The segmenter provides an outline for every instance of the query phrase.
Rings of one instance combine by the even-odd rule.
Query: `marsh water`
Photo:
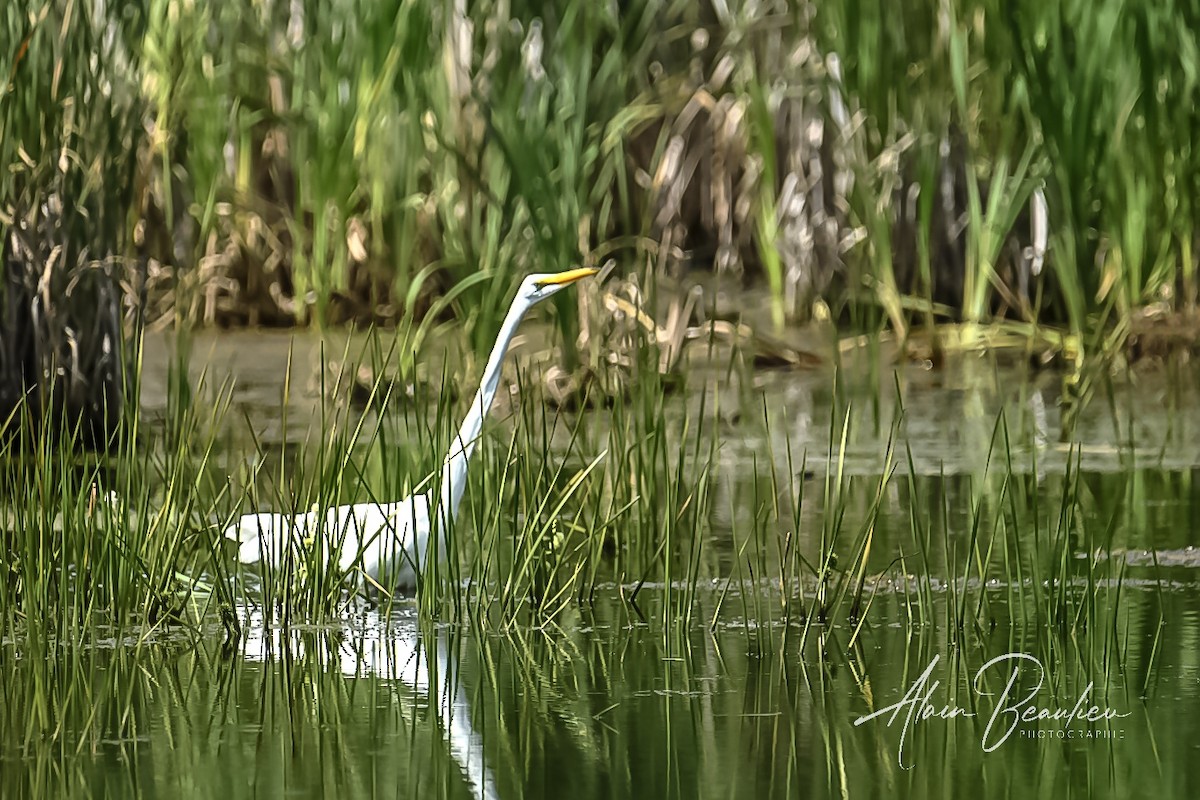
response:
[[[1061,375],[967,355],[934,371],[918,365],[743,373],[734,387],[728,372],[698,370],[689,390],[669,399],[665,411],[682,420],[715,398],[730,411],[717,417],[709,563],[695,578],[693,612],[684,623],[670,619],[672,585],[647,583],[630,602],[634,581],[614,579],[545,625],[494,628],[421,622],[413,602],[359,611],[329,626],[265,624],[259,609],[242,606],[243,633],[231,640],[215,619],[199,633],[123,639],[32,654],[11,641],[4,648],[2,794],[174,797],[819,797],[1196,796],[1200,783],[1200,500],[1200,386],[1193,368],[1141,366],[1112,381],[1084,408],[1069,439],[1062,432]],[[822,488],[831,467],[862,478],[841,507],[847,528],[874,530],[864,573],[869,605],[861,614],[814,618],[767,557],[751,558],[735,532],[782,499],[769,497],[781,485],[807,487],[794,545],[815,563],[825,513]],[[320,398],[294,391],[291,427],[276,426],[287,359],[311,361],[314,343],[279,335],[225,335],[196,349],[214,377],[232,373],[231,403],[262,445],[282,451],[307,439],[299,420]],[[57,670],[77,671],[88,702],[51,742],[36,737],[36,688]],[[969,569],[974,542],[1005,514],[1022,527],[981,579]],[[873,518],[870,508],[901,401],[900,456]],[[164,367],[148,352],[145,406],[163,405]],[[1042,548],[1052,565],[1040,573],[1002,565]],[[913,553],[914,503],[930,526],[927,552]],[[995,500],[1004,480],[1043,504]],[[841,423],[830,424],[835,394],[851,420],[840,455]],[[1069,483],[1075,521],[1055,529]],[[994,445],[1000,414],[1011,443],[1001,458]],[[794,482],[767,481],[770,470],[792,469]],[[956,625],[967,608],[974,623]]]

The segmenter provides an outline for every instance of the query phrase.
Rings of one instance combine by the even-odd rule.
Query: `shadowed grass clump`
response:
[[[21,3],[7,4],[0,19],[0,422],[17,413],[35,424],[45,417],[55,432],[64,424],[81,443],[93,448],[107,448],[117,434],[125,387],[122,357],[124,324],[134,316],[123,303],[121,283],[136,274],[124,264],[132,241],[135,183],[145,106],[136,86],[137,52],[130,46],[141,30],[141,17],[136,6],[117,14],[102,3]]]

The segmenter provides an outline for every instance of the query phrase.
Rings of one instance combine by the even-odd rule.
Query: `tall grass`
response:
[[[861,124],[877,147],[858,157],[879,171],[896,161],[876,154],[881,143],[904,142],[898,159],[920,165],[915,182],[904,178],[893,193],[873,195],[889,225],[907,231],[905,194],[949,204],[950,221],[918,212],[916,241],[936,242],[961,213],[962,231],[945,241],[962,261],[962,294],[952,301],[967,320],[991,319],[996,313],[1036,320],[1061,320],[1077,333],[1102,324],[1106,308],[1123,317],[1132,308],[1159,301],[1183,310],[1195,304],[1193,232],[1183,196],[1198,174],[1185,138],[1192,125],[1196,51],[1189,8],[1177,6],[1135,10],[1120,3],[1056,3],[1011,7],[989,3],[952,3],[934,12],[913,10],[893,25],[882,25],[886,10],[872,3],[819,4],[814,24],[819,40],[841,57],[844,91],[864,110]],[[1020,224],[1031,189],[1044,183],[1049,213],[1049,266],[1054,280],[1034,275],[1030,252],[1012,244],[1030,242]],[[923,243],[916,252],[918,272],[953,281],[954,275],[936,267],[939,255]],[[930,170],[930,155],[940,146],[941,156]],[[858,210],[871,233],[866,205]],[[887,252],[870,257],[884,266]],[[906,290],[929,291],[918,282]]]
[[[731,476],[727,419],[707,392],[691,400],[666,393],[656,370],[657,350],[646,347],[644,376],[606,408],[573,413],[545,405],[526,356],[518,359],[472,464],[464,508],[449,533],[448,548],[424,576],[417,605],[427,618],[472,621],[482,629],[549,624],[616,592],[632,617],[645,616],[687,628],[737,610],[754,647],[766,647],[758,631],[783,621],[807,640],[832,624],[848,623],[852,647],[879,615],[899,614],[911,627],[952,630],[951,642],[975,636],[1010,614],[1057,631],[1097,626],[1121,577],[1120,558],[1080,559],[1111,552],[1121,509],[1095,503],[1104,495],[1085,490],[1077,462],[1049,485],[1000,417],[967,475],[921,478],[930,469],[903,445],[903,408],[876,433],[886,442],[868,474],[848,469],[845,460],[859,438],[849,408],[832,392],[824,452],[793,453],[777,408],[767,404],[738,424],[739,436],[755,443]],[[252,438],[230,436],[245,425],[227,410],[229,387],[211,386],[180,363],[172,367],[166,419],[152,422],[134,407],[123,449],[103,456],[75,456],[71,444],[43,429],[31,448],[8,444],[2,452],[5,574],[0,584],[0,611],[10,635],[79,639],[107,624],[144,629],[216,619],[235,630],[238,606],[260,607],[266,618],[285,623],[337,620],[364,604],[360,575],[340,573],[314,541],[299,541],[284,563],[261,572],[237,568],[220,532],[236,514],[268,510],[299,514],[351,503],[395,501],[416,492],[438,493],[437,470],[470,392],[450,390],[455,372],[442,375],[435,404],[407,398],[399,352],[411,342],[387,337],[325,355],[317,374],[332,385],[357,371],[331,372],[325,362],[369,364],[375,378],[365,410],[327,399],[318,418],[293,420],[287,412],[304,379],[294,375],[281,387],[281,440],[300,443],[289,455]],[[386,608],[409,602],[384,588],[366,593]],[[717,587],[714,615],[700,614],[708,587]],[[349,386],[322,385],[322,397],[346,398]],[[1081,523],[1084,513],[1101,519],[1099,530]],[[1006,603],[986,587],[999,579]],[[932,611],[944,594],[943,617]]]
[[[79,455],[78,429],[62,434],[48,425],[27,436],[9,437],[0,449],[0,487],[5,575],[0,584],[0,616],[5,636],[21,641],[36,639],[48,647],[54,642],[90,640],[102,626],[136,629],[151,637],[162,627],[193,626],[233,599],[221,577],[223,568],[209,530],[213,457],[217,426],[225,413],[219,391],[212,405],[191,404],[188,395],[175,388],[169,402],[170,427],[159,430],[143,429],[137,408],[127,410],[128,427],[120,443],[104,455]],[[27,422],[31,409],[20,405],[12,421],[25,433],[35,430]],[[158,442],[153,448],[145,444],[150,436]]]
[[[137,52],[133,46],[143,23],[138,11],[112,16],[103,3],[21,3],[8,5],[0,15],[0,192],[0,402],[0,416],[25,415],[35,423],[45,416],[53,426],[85,420],[74,435],[92,447],[104,447],[116,433],[126,379],[121,364],[122,322],[133,316],[121,301],[117,281],[127,275],[121,267],[132,243],[140,126],[146,106],[136,84]]]
[[[727,273],[760,272],[772,291],[772,325],[806,317],[823,304],[860,330],[887,324],[900,334],[947,318],[1063,324],[1079,334],[1154,302],[1185,310],[1197,299],[1189,193],[1198,173],[1189,148],[1197,50],[1187,8],[1131,9],[1118,2],[1021,7],[959,2],[895,15],[876,2],[700,7],[663,0],[617,14],[609,6],[576,2],[552,9],[520,4],[355,3],[199,5],[147,0],[133,6],[19,3],[5,7],[2,64],[11,77],[0,94],[0,202],[6,226],[53,190],[87,213],[87,232],[72,223],[72,240],[96,240],[90,255],[125,257],[135,296],[143,285],[150,320],[166,325],[177,319],[262,323],[391,319],[424,314],[437,293],[482,271],[495,279],[463,295],[477,351],[484,350],[519,274],[616,256],[624,269],[674,274],[685,264]],[[1046,199],[1048,252],[1030,227],[1033,192]],[[575,322],[562,304],[555,315],[569,345]]]

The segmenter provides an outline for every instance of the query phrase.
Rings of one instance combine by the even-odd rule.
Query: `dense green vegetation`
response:
[[[1197,11],[1188,4],[951,2],[896,11],[886,3],[603,4],[375,2],[193,4],[155,0],[126,4],[23,1],[7,4],[0,21],[0,66],[10,79],[0,90],[0,227],[33,214],[53,195],[63,204],[59,268],[111,256],[152,321],[286,322],[297,319],[390,319],[424,312],[431,296],[480,272],[497,279],[470,286],[461,305],[482,349],[518,275],[531,270],[616,259],[620,273],[671,275],[683,266],[762,276],[775,297],[775,321],[809,318],[816,302],[863,330],[888,322],[899,331],[937,320],[1051,322],[1078,334],[1125,321],[1147,303],[1187,310],[1197,301],[1192,200],[1196,190]],[[1031,227],[1031,197],[1041,187],[1045,200],[1045,254]]]

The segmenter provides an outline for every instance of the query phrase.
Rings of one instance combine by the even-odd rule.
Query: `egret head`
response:
[[[524,297],[530,306],[547,298],[579,280],[596,274],[599,270],[592,268],[578,268],[558,273],[547,273],[533,274],[526,277],[522,283],[519,292],[519,296]]]

